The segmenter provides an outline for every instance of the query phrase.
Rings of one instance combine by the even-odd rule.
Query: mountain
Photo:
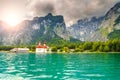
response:
[[[120,40],[120,30],[114,30],[114,31],[108,34],[108,38],[109,40],[118,39]]]
[[[89,18],[78,20],[78,22],[77,23],[72,25],[73,26],[68,27],[68,30],[69,32],[72,36],[73,37],[80,40],[85,41],[105,41],[109,39],[110,39],[111,35],[112,35],[112,38],[114,38],[114,34],[112,33],[116,33],[116,30],[117,32],[118,33],[117,29],[118,30],[120,30],[120,2],[119,2],[113,6],[103,17],[96,18],[96,17]]]
[[[92,41],[96,30],[98,29],[98,27],[101,23],[104,17],[100,17],[96,18],[97,17],[93,17],[91,18],[87,18],[78,20],[78,22],[77,23],[72,25],[73,26],[68,27],[67,29],[72,36],[73,37],[82,41]]]
[[[117,30],[120,30],[120,2],[119,2],[113,6],[106,14],[100,26],[99,27],[99,28],[96,32],[96,36],[94,37],[97,37],[97,33],[98,34],[102,36],[98,38],[99,40],[104,41],[108,40],[109,38],[110,33],[114,33],[115,31],[115,34]],[[114,36],[113,34],[112,36]]]
[[[81,19],[76,22],[76,23],[69,27],[66,27],[65,22],[63,16],[60,15],[54,16],[50,13],[47,15],[43,17],[34,17],[33,20],[25,20],[16,26],[14,27],[9,27],[11,26],[1,21],[0,22],[0,45],[9,45],[34,44],[39,41],[45,42],[43,41],[54,43],[58,43],[63,44],[60,42],[69,41],[78,41],[78,39],[81,41],[105,41],[109,39],[118,39],[120,31],[120,2],[119,2],[113,6],[106,14],[101,17],[96,17]]]
[[[54,16],[50,13],[44,17],[34,17],[33,20],[26,20],[17,25],[18,26],[12,27],[4,25],[3,26],[3,22],[0,23],[0,44],[3,45],[12,45],[27,44],[34,44],[39,41],[44,41],[48,42],[53,40],[53,42],[56,41],[64,40],[68,40],[68,42],[71,38],[68,33],[66,29],[66,26],[64,21],[63,16],[59,15],[58,16]]]

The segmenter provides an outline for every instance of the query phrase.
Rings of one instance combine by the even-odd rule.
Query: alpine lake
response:
[[[50,54],[43,54],[25,53],[10,53],[0,52],[0,80],[120,80],[120,53],[74,53],[58,54],[54,53]]]

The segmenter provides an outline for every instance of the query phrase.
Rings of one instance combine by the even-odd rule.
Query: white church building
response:
[[[47,48],[46,43],[45,41],[43,45],[41,45],[40,41],[36,47],[36,53],[46,53],[47,52]]]

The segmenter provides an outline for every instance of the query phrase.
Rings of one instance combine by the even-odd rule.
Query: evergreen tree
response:
[[[106,44],[106,46],[104,46],[103,52],[109,52],[109,48]]]

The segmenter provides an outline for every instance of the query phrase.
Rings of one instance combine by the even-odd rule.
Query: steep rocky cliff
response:
[[[104,17],[98,17],[100,18],[93,17],[92,18],[88,18],[79,20],[78,21],[77,23],[67,28],[68,30],[72,36],[73,37],[82,41],[92,41],[96,30],[98,29],[98,27],[101,23]]]
[[[99,27],[98,31],[95,32],[100,35],[102,36],[97,39],[104,41],[108,40],[108,38],[109,34],[117,30],[120,30],[120,2],[116,4],[114,4],[116,5],[112,7],[106,14],[103,20],[101,25]],[[94,36],[97,37],[97,36],[98,35]]]
[[[32,20],[26,20],[22,22],[16,26],[15,27],[11,27],[8,25],[3,24],[3,22],[0,23],[0,44],[7,45],[12,45],[27,44],[33,44],[37,42],[38,41],[49,41],[53,39],[57,39],[70,40],[70,37],[66,29],[66,26],[64,21],[63,16],[59,15],[60,16],[54,16],[50,13],[44,17],[36,17]]]
[[[103,15],[103,17],[96,18],[96,17],[84,19],[79,20],[77,23],[68,28],[68,30],[73,37],[80,40],[85,41],[104,41],[108,40],[109,34],[117,30],[120,30],[120,2],[119,2],[113,6],[106,14],[107,15]],[[113,34],[112,36],[114,36]]]

